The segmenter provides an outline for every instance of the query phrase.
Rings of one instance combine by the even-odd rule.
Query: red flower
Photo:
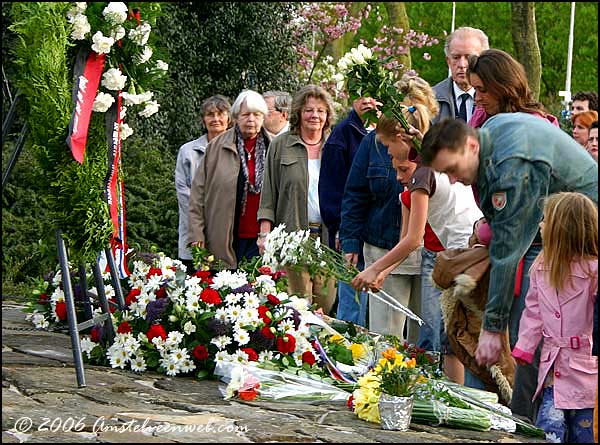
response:
[[[42,305],[46,305],[49,301],[48,295],[45,293],[41,293],[38,299],[38,304]]]
[[[242,348],[240,349],[248,355],[248,360],[251,361],[256,361],[258,360],[258,356],[257,352],[253,349],[249,347],[245,348]]]
[[[280,279],[282,277],[286,275],[287,274],[283,271],[276,271],[272,276],[273,280],[276,281]]]
[[[258,391],[254,388],[250,388],[252,389],[238,391],[238,395],[240,399],[247,401],[251,401],[255,399],[258,394]]]
[[[262,332],[263,336],[269,339],[271,339],[275,337],[274,333],[272,332],[268,326],[266,326],[261,329],[261,334]]]
[[[198,345],[194,347],[193,352],[192,352],[194,357],[199,361],[203,361],[207,359],[209,355],[207,348],[203,345]]]
[[[302,355],[302,362],[307,363],[311,366],[316,362],[316,360],[313,354],[309,351],[305,351]]]
[[[63,321],[67,319],[67,310],[66,303],[64,302],[57,302],[55,308],[55,312],[60,320]]]
[[[137,289],[132,289],[128,294],[126,298],[126,305],[129,306],[133,303],[136,302],[137,302],[137,295],[138,297],[141,293],[141,290],[136,288]]]
[[[281,302],[276,296],[272,294],[268,294],[267,296],[267,300],[272,304],[275,306],[275,305],[279,305]]]
[[[206,283],[208,283],[210,278],[211,278],[211,272],[209,271],[205,271],[199,270],[193,275],[201,279],[201,282]]]
[[[351,394],[348,399],[347,401],[347,405],[352,411],[354,407],[353,399],[353,395]]]
[[[93,342],[98,343],[101,341],[102,333],[101,329],[99,326],[95,326],[91,329],[90,334],[90,340]]]
[[[278,351],[284,354],[293,353],[295,349],[296,345],[296,341],[294,337],[290,334],[286,334],[282,337],[277,338],[277,347]]]
[[[270,267],[265,265],[264,265],[260,267],[259,268],[258,270],[260,274],[265,275],[272,275],[272,271]]]
[[[261,318],[263,322],[267,325],[271,322],[270,314],[270,310],[267,306],[262,305],[258,307],[258,310],[259,318]]]
[[[125,321],[121,323],[120,323],[117,329],[117,333],[128,333],[132,332],[132,328],[129,322]]]
[[[117,307],[117,303],[115,299],[114,298],[110,298],[108,299],[109,305],[109,309],[110,313],[114,313],[116,311]],[[114,304],[111,304],[112,303]]]
[[[217,305],[221,304],[222,300],[218,292],[218,291],[215,290],[211,288],[204,288],[200,295],[200,299],[206,303],[208,304],[212,304]]]
[[[166,289],[163,287],[162,287],[158,289],[155,294],[157,299],[165,298],[167,296]]]
[[[167,336],[166,332],[164,328],[161,324],[154,324],[152,325],[151,325],[146,334],[147,337],[149,342],[152,342],[152,339],[156,337],[160,337],[164,340],[166,340]]]
[[[148,279],[154,275],[162,276],[162,270],[159,268],[151,267],[148,272],[146,276],[147,280]]]

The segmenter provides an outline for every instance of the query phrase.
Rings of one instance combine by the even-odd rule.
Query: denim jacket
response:
[[[396,173],[393,167],[386,147],[375,140],[375,132],[370,132],[362,141],[354,158],[347,181],[342,202],[340,234],[340,239],[342,250],[348,253],[361,253],[361,241],[389,250],[398,243],[401,225],[401,210],[399,195],[405,188],[396,180]]]
[[[353,108],[348,116],[335,126],[323,148],[321,159],[321,166],[319,180],[319,203],[322,221],[332,235],[338,232],[341,218],[341,204],[346,181],[351,168],[352,162],[361,141],[367,132],[361,119]],[[330,247],[333,247],[334,236],[330,237]]]
[[[565,132],[546,121],[530,114],[520,113],[502,113],[489,118],[479,131],[479,167],[476,186],[481,209],[490,224],[493,235],[489,249],[491,267],[489,288],[483,326],[485,330],[498,332],[504,330],[508,323],[512,302],[517,265],[532,243],[538,230],[538,225],[543,216],[543,198],[551,194],[563,191],[581,192],[598,204],[598,165],[581,146]]]

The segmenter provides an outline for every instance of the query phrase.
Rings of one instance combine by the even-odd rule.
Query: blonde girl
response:
[[[526,306],[520,321],[518,341],[512,353],[518,363],[522,365],[532,362],[534,351],[543,339],[537,388],[532,401],[541,396],[541,405],[537,418],[536,425],[545,430],[547,440],[563,442],[593,442],[593,409],[596,401],[598,369],[597,357],[592,355],[593,335],[593,315],[598,286],[598,210],[593,201],[584,195],[576,192],[563,192],[548,196],[544,206],[544,219],[540,224],[543,246],[530,271],[530,285],[525,302]]]

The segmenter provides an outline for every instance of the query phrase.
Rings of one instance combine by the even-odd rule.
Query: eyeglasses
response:
[[[279,112],[281,111],[275,108],[268,108],[268,112],[271,113],[275,112]]]

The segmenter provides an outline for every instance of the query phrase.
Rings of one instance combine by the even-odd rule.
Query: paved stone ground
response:
[[[86,387],[78,388],[69,338],[65,333],[34,331],[26,320],[18,302],[3,300],[2,307],[2,443],[31,442],[151,442],[164,443],[223,442],[308,442],[366,443],[515,442],[530,443],[536,440],[516,434],[497,432],[480,432],[412,424],[408,432],[384,431],[379,426],[357,419],[342,402],[313,405],[304,403],[251,402],[225,401],[221,394],[219,381],[198,381],[192,378],[180,377],[171,378],[151,372],[141,374],[101,367],[85,366]]]

